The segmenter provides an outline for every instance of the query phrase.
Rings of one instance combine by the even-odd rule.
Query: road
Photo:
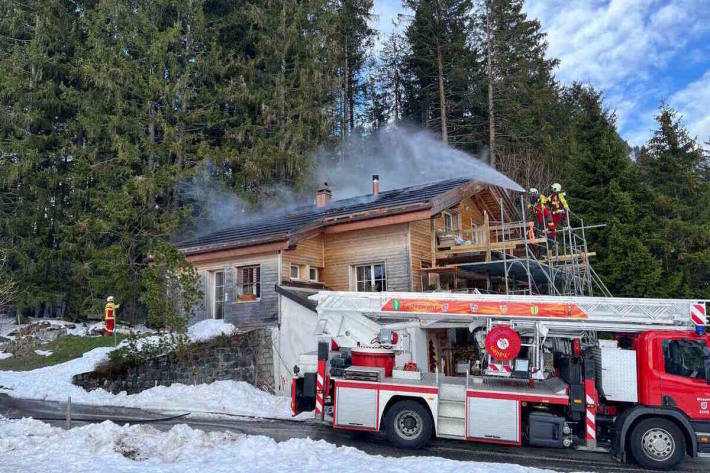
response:
[[[298,421],[279,419],[267,419],[238,416],[206,416],[202,414],[191,414],[176,418],[165,418],[185,413],[167,413],[120,407],[72,405],[72,426],[109,420],[119,423],[149,423],[160,430],[169,430],[173,425],[184,424],[206,431],[229,431],[246,434],[268,436],[279,442],[294,438],[310,438],[314,440],[324,440],[340,446],[345,445],[357,448],[370,454],[395,457],[408,456],[432,456],[467,461],[502,463],[513,463],[526,466],[554,469],[558,471],[639,472],[645,471],[637,466],[617,463],[609,454],[567,450],[521,447],[512,447],[448,440],[432,440],[425,448],[413,451],[397,449],[389,445],[384,435],[339,431],[314,421]],[[66,403],[16,399],[0,393],[0,414],[10,418],[33,417],[61,427],[65,424]],[[710,468],[710,461],[699,459],[686,459],[677,472],[707,472]]]

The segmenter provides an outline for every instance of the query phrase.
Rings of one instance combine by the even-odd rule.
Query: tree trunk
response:
[[[396,36],[393,40],[393,65],[394,101],[394,124],[397,125],[399,121],[400,113],[400,100],[399,85],[398,62],[398,51],[397,47]]]
[[[489,165],[494,168],[496,167],[495,147],[495,122],[493,102],[493,80],[492,59],[493,49],[492,44],[493,40],[490,23],[490,15],[488,2],[486,2],[486,20],[487,42],[487,64],[488,86],[489,125]]]
[[[439,7],[437,2],[436,8],[437,22],[438,28],[436,40],[436,49],[438,73],[439,96],[440,102],[441,126],[442,141],[446,144],[448,144],[446,105],[444,83],[443,62],[441,48],[441,33],[442,31]]]

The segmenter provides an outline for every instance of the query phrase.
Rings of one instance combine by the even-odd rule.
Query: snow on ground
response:
[[[160,410],[173,410],[197,413],[222,413],[236,415],[250,415],[266,417],[291,418],[290,399],[282,396],[275,396],[260,390],[245,382],[231,381],[219,381],[209,384],[190,385],[174,384],[169,387],[159,386],[129,396],[124,392],[115,395],[102,389],[87,392],[82,388],[71,383],[71,377],[75,374],[92,371],[95,365],[106,359],[107,355],[113,348],[103,347],[89,351],[79,358],[63,363],[30,371],[0,371],[0,391],[18,398],[41,399],[65,402],[70,395],[73,402],[97,405],[109,405]]]
[[[205,341],[223,334],[228,335],[232,335],[236,329],[233,324],[224,322],[223,320],[211,319],[205,319],[207,320],[200,321],[189,327],[188,331],[188,335],[191,341],[196,342]]]
[[[510,473],[539,473],[547,471],[518,465],[466,462],[430,457],[411,457],[393,458],[371,455],[351,447],[339,447],[321,440],[293,439],[280,443],[266,437],[222,432],[205,433],[185,425],[177,425],[167,432],[162,432],[149,425],[120,426],[109,422],[76,428],[66,431],[32,419],[13,421],[0,418],[0,462],[7,473],[110,471],[116,473],[132,473],[146,471],[153,473],[176,473],[202,471],[214,473],[229,472],[289,472],[293,471],[318,473],[337,467],[338,473],[361,473],[365,471],[395,472],[432,471],[439,473],[496,473],[503,471]]]
[[[34,349],[34,353],[38,355],[47,357],[48,356],[52,355],[53,352],[52,351],[44,350],[40,350],[36,349],[35,351]]]
[[[11,357],[14,355],[11,353],[7,353],[0,351],[0,360],[6,359]]]

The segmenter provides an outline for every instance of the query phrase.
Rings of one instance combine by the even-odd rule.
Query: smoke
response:
[[[391,126],[364,137],[356,135],[351,138],[348,144],[330,152],[319,153],[316,160],[317,164],[314,174],[316,183],[328,182],[336,199],[368,194],[372,192],[371,176],[377,173],[380,177],[380,187],[382,191],[453,178],[466,177],[515,191],[525,191],[521,186],[474,156],[448,146],[430,132],[402,127]]]
[[[314,203],[315,190],[321,182],[329,182],[335,200],[357,196],[372,199],[372,174],[379,174],[381,191],[428,183],[440,180],[465,177],[516,191],[524,191],[520,186],[476,157],[445,145],[430,132],[408,128],[391,126],[368,135],[353,135],[347,144],[328,150],[323,149],[313,157],[311,169],[306,177],[306,185],[297,190],[285,185],[270,185],[251,190],[253,198],[243,199],[223,183],[213,163],[204,164],[187,180],[180,184],[180,193],[193,210],[193,225],[184,231],[195,236],[267,218],[273,219]]]

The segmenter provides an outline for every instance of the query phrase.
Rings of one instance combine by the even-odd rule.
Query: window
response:
[[[290,278],[294,280],[298,280],[300,277],[300,270],[299,266],[291,264],[290,269]]]
[[[314,267],[310,267],[309,270],[309,280],[315,282],[319,281],[319,269]]]
[[[225,292],[225,275],[224,271],[216,271],[213,273],[214,289],[214,295],[213,318],[218,319],[224,319],[224,305],[226,293]]]
[[[696,340],[681,340],[664,340],[662,344],[663,348],[665,371],[670,374],[693,378],[705,379],[705,358],[710,350],[704,342]]]
[[[238,294],[241,301],[255,300],[260,298],[260,265],[253,265],[251,266],[243,266],[237,268],[238,274]]]
[[[447,212],[443,212],[444,222],[444,228],[447,233],[453,232],[454,228],[453,217],[453,215]]]
[[[377,263],[372,264],[356,266],[355,270],[356,276],[356,290],[359,292],[379,292],[386,291],[386,276],[384,263]]]

